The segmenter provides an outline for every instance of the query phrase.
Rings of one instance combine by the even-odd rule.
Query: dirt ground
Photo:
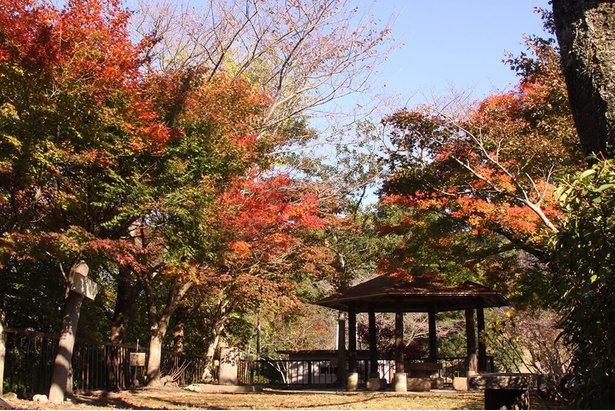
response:
[[[99,392],[84,394],[78,394],[61,405],[24,400],[8,399],[7,403],[15,409],[55,409],[78,410],[101,409],[249,409],[326,409],[331,410],[360,409],[364,410],[385,409],[483,409],[483,398],[481,393],[434,392],[428,393],[360,392],[353,393],[342,392],[307,392],[266,390],[256,393],[243,393],[239,394],[194,392],[176,388],[162,388],[144,388],[132,391],[112,392]]]
[[[362,391],[351,393],[342,391],[334,392],[265,390],[261,392],[236,394],[226,393],[195,392],[175,387],[163,387],[161,388],[143,388],[131,391],[113,392],[99,392],[80,394],[60,405],[56,405],[28,400],[9,399],[5,400],[13,409],[62,409],[66,410],[117,409],[200,409],[258,410],[289,409],[315,409],[338,410],[356,409],[365,410],[394,410],[415,409],[419,410],[440,409],[483,409],[483,392],[458,392],[450,390],[441,390],[426,392],[395,393],[391,392],[368,392]],[[561,408],[555,405],[532,400],[532,409],[546,409]]]

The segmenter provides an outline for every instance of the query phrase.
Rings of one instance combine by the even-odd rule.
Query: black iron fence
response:
[[[46,394],[49,390],[53,368],[59,337],[51,334],[33,331],[5,329],[6,354],[3,387],[4,392],[13,392],[24,399],[38,393]],[[130,353],[137,353],[137,347],[76,339],[72,362],[72,386],[75,391],[110,390],[116,388],[127,388],[133,386],[135,381],[142,381],[145,371],[145,366],[130,366]],[[204,358],[180,355],[172,352],[163,351],[161,365],[162,374],[179,385],[187,385],[199,381],[202,377],[205,367]]]
[[[283,360],[261,359],[263,360],[240,360],[238,366],[238,383],[245,384],[280,385],[299,386],[322,385],[340,385],[338,378],[338,361],[333,359]],[[446,384],[451,384],[454,377],[465,377],[467,373],[467,357],[444,357],[437,360],[442,366],[440,374]],[[394,359],[379,359],[378,364],[379,376],[390,383],[394,376]],[[370,360],[364,359],[357,362],[358,384],[364,385],[370,369]],[[487,357],[487,372],[495,372],[493,357]],[[427,362],[427,359],[417,359],[416,362]]]

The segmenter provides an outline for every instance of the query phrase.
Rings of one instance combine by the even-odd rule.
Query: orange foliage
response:
[[[226,252],[227,264],[237,268],[244,265],[265,265],[289,252],[295,246],[302,243],[297,230],[306,229],[325,229],[324,221],[318,216],[319,207],[318,200],[315,196],[301,194],[293,189],[291,180],[284,174],[265,179],[253,174],[251,178],[238,180],[220,196],[218,203],[220,212],[219,219],[220,223],[232,240]]]

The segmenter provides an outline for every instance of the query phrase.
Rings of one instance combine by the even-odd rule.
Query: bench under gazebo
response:
[[[395,313],[395,356],[396,370],[393,384],[396,391],[406,391],[407,383],[404,365],[404,350],[403,319],[404,313],[428,313],[429,335],[429,356],[425,368],[438,363],[438,344],[436,330],[436,313],[452,311],[465,311],[466,328],[468,376],[487,371],[487,359],[485,343],[476,337],[485,329],[484,309],[510,305],[503,295],[487,287],[468,281],[458,285],[447,285],[441,280],[420,276],[410,278],[394,275],[381,275],[316,302],[316,304],[348,313],[348,390],[357,390],[357,362],[356,317],[357,313],[368,313],[369,329],[370,370],[367,388],[375,391],[380,388],[380,376],[378,370],[377,336],[375,313]],[[476,322],[473,316],[476,311]]]

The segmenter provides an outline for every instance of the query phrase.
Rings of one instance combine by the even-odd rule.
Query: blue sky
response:
[[[401,48],[394,50],[380,68],[379,84],[387,90],[387,94],[400,94],[410,105],[429,102],[432,96],[444,97],[453,88],[458,91],[469,92],[472,99],[479,99],[494,91],[509,89],[517,80],[514,72],[502,62],[507,51],[516,54],[525,49],[523,35],[543,34],[541,16],[533,11],[535,6],[551,9],[547,0],[435,0],[428,2],[424,0],[379,0],[372,12],[385,23],[392,14],[401,13],[393,29],[393,37],[404,44]]]

